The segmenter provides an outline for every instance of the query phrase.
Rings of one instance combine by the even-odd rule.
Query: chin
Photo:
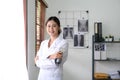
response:
[[[49,34],[50,36],[54,36],[56,34]]]

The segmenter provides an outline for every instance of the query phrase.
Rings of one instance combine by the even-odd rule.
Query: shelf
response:
[[[96,61],[120,61],[120,60],[93,60]]]
[[[100,71],[104,73],[105,72],[107,71],[102,71],[105,70],[108,66],[109,67],[108,70],[108,71],[111,70],[111,65],[114,66],[112,65],[117,64],[119,64],[120,60],[120,41],[103,41],[99,42],[95,41],[94,35],[92,38],[92,55],[93,53],[92,58],[92,62],[93,60],[92,67],[93,65],[92,70],[92,79],[95,80],[116,80],[118,79],[96,79],[94,78],[95,72]],[[117,71],[119,68],[119,66],[116,67],[118,68]],[[100,70],[100,68],[103,69],[103,70]],[[111,64],[105,64],[107,63],[109,63]],[[114,63],[114,64],[112,64],[110,63]],[[119,78],[118,80],[119,80],[120,80]]]
[[[94,59],[94,61],[120,61],[120,59],[116,59],[109,58],[102,60],[98,60]]]
[[[96,80],[111,80],[109,79],[93,79]]]
[[[120,41],[109,41],[97,42],[94,41],[94,43],[120,43]]]

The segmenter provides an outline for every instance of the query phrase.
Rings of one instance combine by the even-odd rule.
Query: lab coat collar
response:
[[[50,47],[50,48],[55,47],[56,47],[56,45],[60,43],[60,40],[61,42],[63,38],[61,38],[63,37],[59,35],[54,41]],[[49,43],[50,38],[48,41]]]

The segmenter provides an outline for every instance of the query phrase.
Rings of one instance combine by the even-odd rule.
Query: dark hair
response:
[[[50,16],[52,17],[49,17],[45,24],[47,27],[47,23],[52,20],[56,22],[59,27],[60,27],[60,23],[59,19],[55,16]],[[61,32],[61,28],[58,32],[59,35]]]

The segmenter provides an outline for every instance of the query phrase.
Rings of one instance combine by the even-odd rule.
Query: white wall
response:
[[[46,1],[48,4],[48,6],[46,14],[46,18],[50,17],[48,16],[57,15],[58,10],[89,10],[89,48],[87,49],[76,49],[71,47],[72,43],[71,41],[70,43],[69,54],[68,59],[64,66],[64,80],[92,80],[92,43],[91,38],[92,40],[92,34],[94,34],[94,22],[99,21],[101,21],[103,24],[103,35],[106,35],[113,34],[115,37],[116,40],[118,36],[120,37],[119,33],[120,33],[119,29],[120,17],[120,0],[46,0]],[[28,57],[28,67],[30,80],[36,80],[37,78],[38,70],[34,65],[34,61],[33,61],[35,53],[35,4],[34,0],[28,0]],[[112,66],[113,71],[116,67],[117,66]],[[46,38],[48,37],[46,34]],[[120,66],[119,64],[118,66]],[[100,67],[99,69],[101,69]]]
[[[48,4],[48,5],[46,16],[46,20],[49,16],[57,15],[55,16],[59,16],[57,14],[59,10],[69,10],[73,11],[82,10],[89,10],[89,48],[87,49],[76,49],[72,47],[71,46],[73,42],[69,42],[70,45],[69,50],[69,54],[68,59],[64,66],[64,80],[92,80],[92,46],[91,48],[92,44],[91,38],[92,40],[92,34],[94,34],[94,22],[99,21],[103,23],[103,27],[102,25],[103,31],[103,36],[111,34],[115,36],[115,40],[117,40],[120,32],[118,29],[119,29],[120,17],[120,0],[46,0]],[[113,66],[109,67],[111,68],[105,69],[108,68],[104,66],[105,68],[103,69],[99,67],[98,68],[98,69],[106,72],[112,68],[110,67],[114,68],[110,71],[114,70],[112,71],[119,69],[119,67],[120,65],[116,66],[115,67],[113,62]],[[103,64],[108,64],[105,66],[110,66],[109,64],[105,63]],[[100,63],[98,63],[98,65],[103,65]],[[48,37],[46,34],[46,38]]]
[[[37,80],[38,71],[39,71],[37,67],[36,68],[34,63],[35,51],[35,0],[27,0],[27,28],[28,26],[27,31],[27,44],[28,58],[28,68],[29,76],[29,80]]]

